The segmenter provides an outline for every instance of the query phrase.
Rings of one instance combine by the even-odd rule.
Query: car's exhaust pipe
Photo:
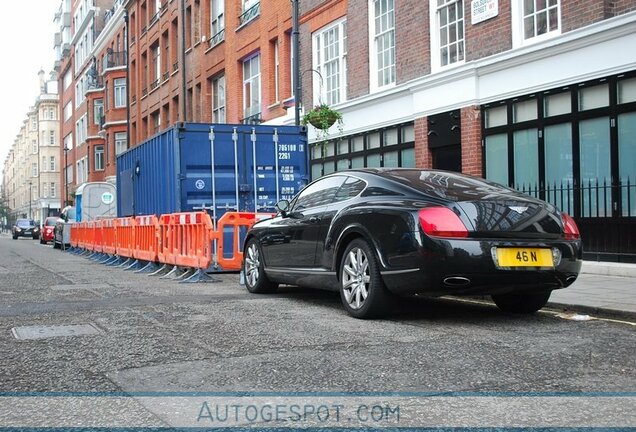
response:
[[[448,277],[443,280],[443,283],[448,286],[453,287],[464,287],[470,285],[471,282],[469,278],[458,276],[451,276],[453,277]]]
[[[571,275],[566,278],[566,282],[565,286],[568,286],[572,284],[577,278],[577,276],[575,275]]]

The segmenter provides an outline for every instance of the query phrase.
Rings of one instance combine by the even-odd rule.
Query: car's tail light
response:
[[[427,235],[437,237],[445,237],[462,238],[468,236],[468,230],[461,220],[451,209],[444,207],[430,207],[419,210],[419,219],[421,227]]]
[[[580,233],[577,225],[572,217],[567,214],[568,213],[563,212],[562,217],[564,228],[564,235],[567,240],[576,240],[580,238]]]

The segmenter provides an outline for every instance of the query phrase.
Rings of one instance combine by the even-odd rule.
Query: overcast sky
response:
[[[44,69],[47,79],[53,67],[54,57],[53,45],[55,29],[53,23],[54,15],[60,5],[60,0],[4,0],[3,5],[3,21],[0,27],[0,38],[3,58],[0,70],[0,92],[2,99],[0,106],[0,172],[3,168],[5,157],[14,141],[25,118],[29,107],[33,105],[39,92],[38,71]]]

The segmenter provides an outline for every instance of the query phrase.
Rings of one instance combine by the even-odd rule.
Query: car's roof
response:
[[[335,172],[331,174],[352,175],[358,175],[362,178],[369,180],[374,177],[391,181],[407,187],[418,192],[434,197],[451,201],[460,201],[480,199],[487,197],[492,198],[505,196],[509,199],[511,195],[520,195],[519,193],[499,184],[481,178],[450,171],[413,168],[361,168]]]

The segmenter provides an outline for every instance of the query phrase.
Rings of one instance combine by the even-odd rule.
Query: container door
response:
[[[252,127],[245,135],[246,151],[248,162],[244,167],[247,184],[243,187],[250,192],[245,197],[245,205],[251,211],[271,213],[276,213],[275,204],[282,199],[290,200],[307,184],[305,144],[298,133],[269,127],[260,129]]]
[[[239,205],[240,197],[241,174],[239,168],[244,162],[244,138],[236,126],[218,125],[209,126],[199,125],[190,125],[188,133],[181,137],[180,151],[181,155],[181,170],[182,210],[187,211],[204,209],[209,211],[212,217],[218,220],[225,212],[242,210]]]

